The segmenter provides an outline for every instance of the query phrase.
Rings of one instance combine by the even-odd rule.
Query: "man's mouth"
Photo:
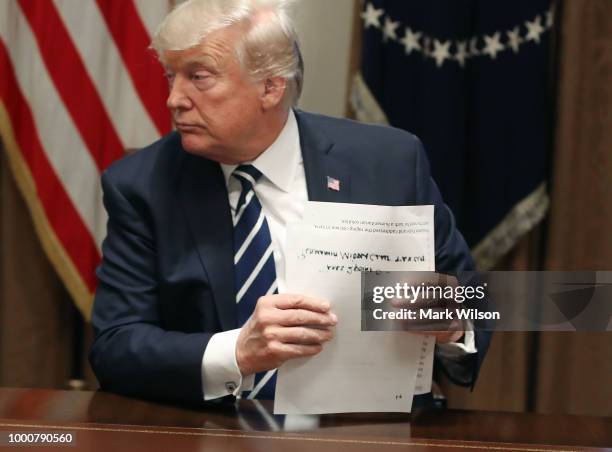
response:
[[[175,125],[176,129],[180,132],[191,133],[196,131],[202,127],[196,124],[184,123],[180,123],[176,122]]]

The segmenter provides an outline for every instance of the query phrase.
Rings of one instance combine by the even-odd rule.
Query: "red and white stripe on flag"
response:
[[[1,0],[0,5],[0,132],[13,173],[29,207],[37,232],[46,252],[81,312],[89,318],[96,283],[95,270],[101,259],[101,244],[106,232],[106,217],[99,180],[101,172],[115,160],[122,157],[127,149],[143,147],[171,130],[170,116],[164,104],[168,91],[161,67],[148,47],[154,29],[170,9],[170,0]]]

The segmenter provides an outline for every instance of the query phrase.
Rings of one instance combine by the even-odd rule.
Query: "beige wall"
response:
[[[351,51],[353,18],[355,4],[354,0],[297,0],[293,8],[293,15],[300,37],[305,64],[305,82],[303,95],[300,104],[300,108],[310,111],[337,116],[344,116],[346,108],[346,99],[349,65]]]

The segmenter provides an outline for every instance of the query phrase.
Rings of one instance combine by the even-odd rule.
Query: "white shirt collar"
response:
[[[251,164],[276,186],[285,192],[289,192],[292,183],[295,177],[295,173],[302,159],[299,137],[299,131],[294,112],[290,110],[287,120],[280,134],[270,147],[268,148],[252,162],[245,162],[242,164]],[[232,173],[238,165],[232,165],[220,164],[225,177],[226,185],[229,185],[229,181]]]

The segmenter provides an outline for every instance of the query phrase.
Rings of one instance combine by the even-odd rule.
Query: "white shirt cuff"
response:
[[[463,342],[453,342],[442,344],[437,344],[437,352],[446,359],[460,359],[466,355],[476,353],[475,335],[473,330],[465,330],[463,338]]]
[[[235,352],[237,340],[241,329],[235,329],[214,334],[209,341],[204,353],[202,361],[202,383],[204,399],[206,401],[230,395],[238,396],[243,391],[252,389],[255,375],[242,376],[236,361],[236,356]]]

